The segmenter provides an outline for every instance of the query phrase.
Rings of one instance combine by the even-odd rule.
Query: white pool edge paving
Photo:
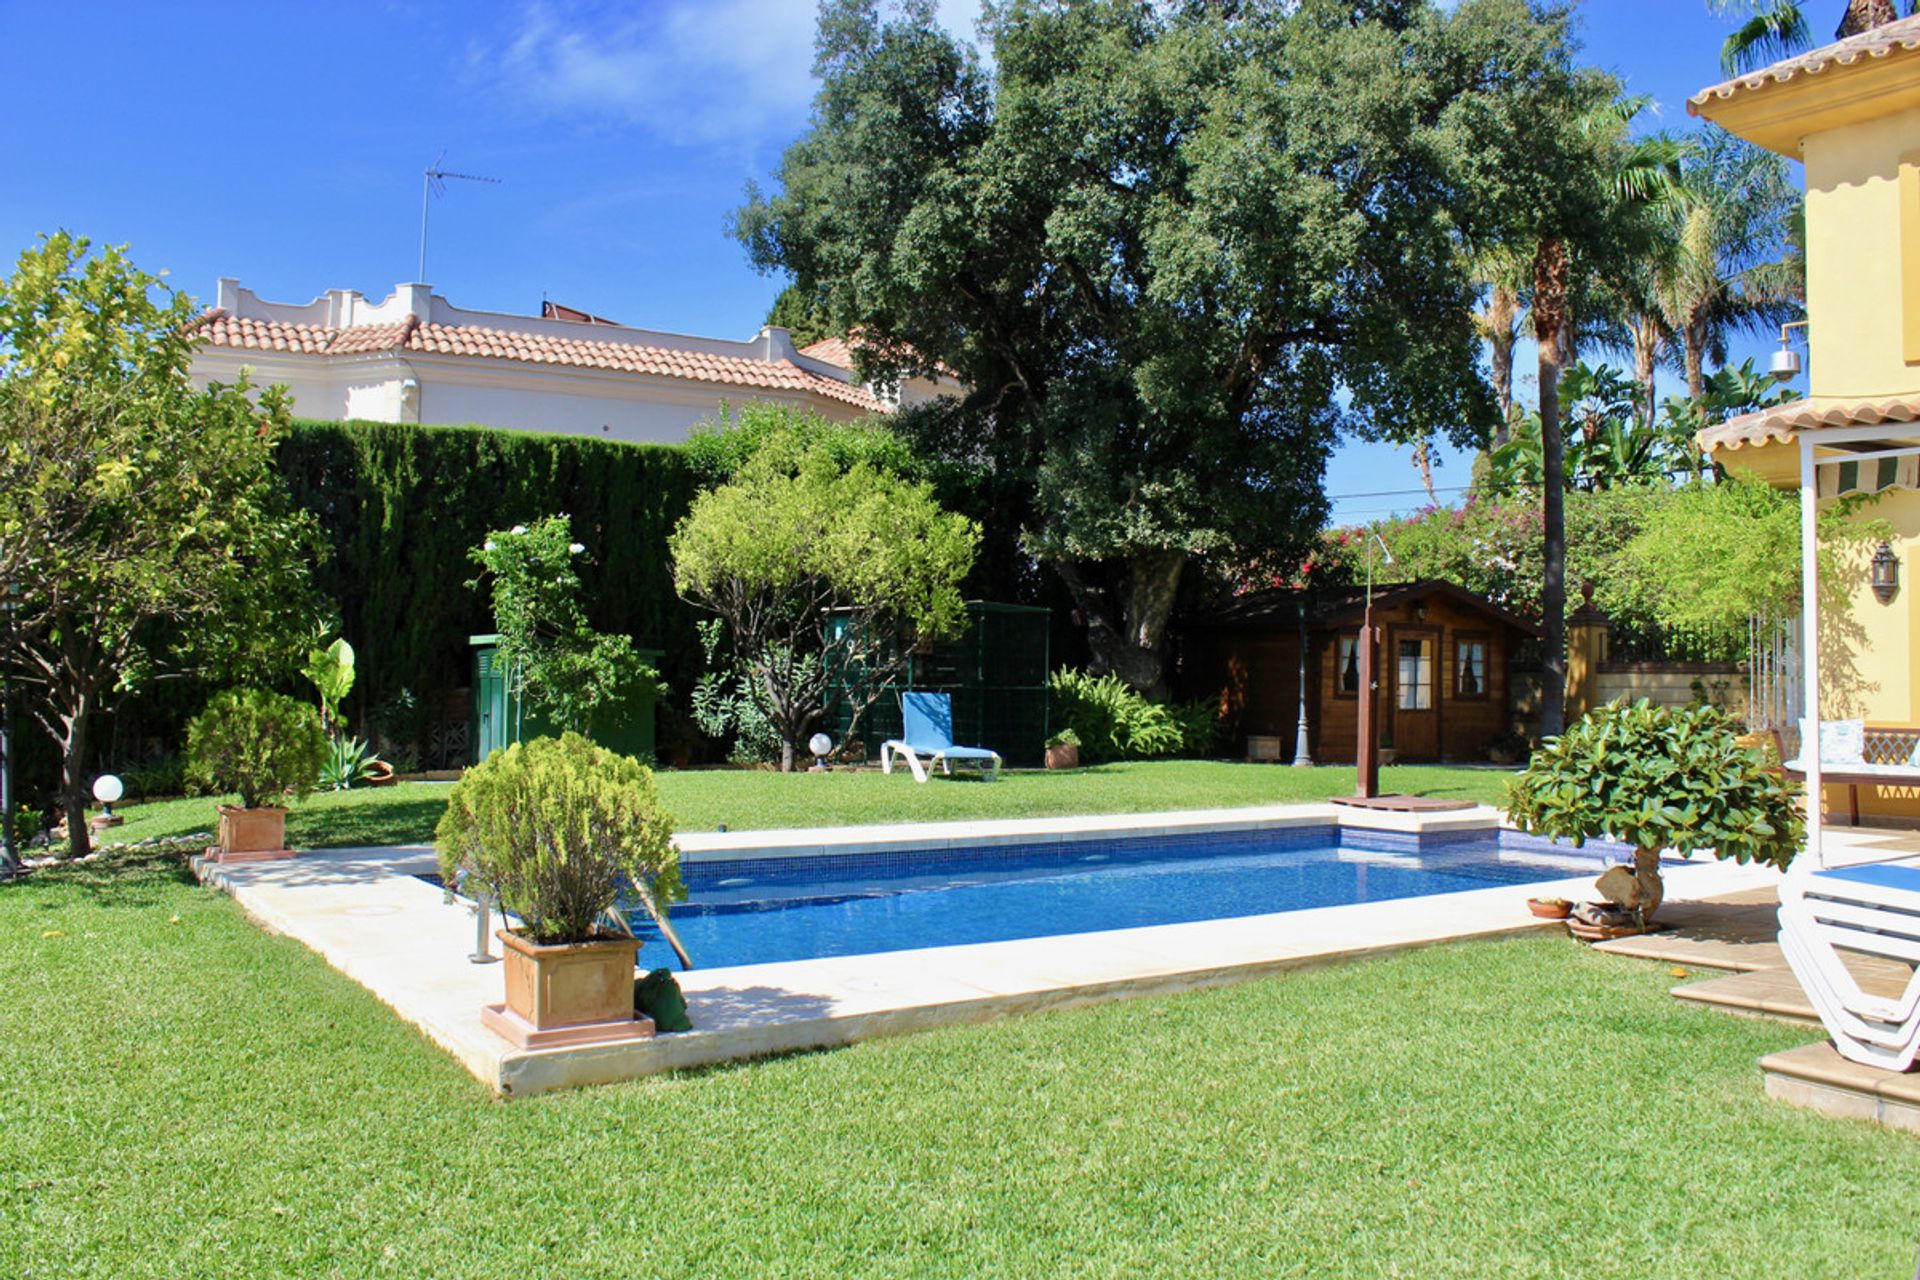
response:
[[[198,866],[202,879],[228,893],[263,926],[298,940],[382,1000],[499,1093],[513,1096],[854,1041],[1013,1014],[1200,988],[1389,950],[1552,927],[1526,911],[1528,896],[1591,896],[1591,876],[1422,897],[1108,931],[678,973],[696,1030],[613,1045],[519,1051],[480,1024],[480,1006],[500,999],[500,966],[469,963],[475,927],[469,911],[414,874],[434,866],[428,850],[412,847],[315,852],[287,862]],[[739,845],[682,838],[689,861],[941,845],[1333,825],[1404,831],[1467,828],[1469,813],[1364,815],[1324,804],[1126,816],[1126,820],[1048,819],[890,827],[907,838],[884,840],[875,828],[733,834]],[[1708,897],[1777,882],[1777,872],[1706,861],[1667,869],[1668,900]],[[1471,827],[1496,827],[1497,811],[1471,811]]]

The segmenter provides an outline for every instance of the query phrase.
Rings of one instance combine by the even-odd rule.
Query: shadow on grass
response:
[[[18,880],[0,883],[0,893],[41,891],[66,892],[75,891],[99,903],[123,907],[149,906],[162,899],[171,888],[196,883],[184,848],[123,848],[98,852],[81,860],[40,866]]]
[[[437,823],[446,809],[445,795],[391,800],[377,805],[369,804],[329,806],[317,804],[290,809],[287,822],[288,839],[292,847],[306,849],[374,847],[401,844],[431,844]]]

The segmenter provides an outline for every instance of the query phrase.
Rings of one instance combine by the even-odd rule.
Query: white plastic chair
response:
[[[1788,875],[1781,889],[1779,946],[1841,1055],[1860,1064],[1896,1071],[1908,1071],[1920,1055],[1920,971],[1916,971],[1899,997],[1876,996],[1863,991],[1839,954],[1841,949],[1911,965],[1920,963],[1920,868],[1886,863]]]

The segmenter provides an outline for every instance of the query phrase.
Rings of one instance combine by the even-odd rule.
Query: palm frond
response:
[[[1729,36],[1723,44],[1721,61],[1725,73],[1730,76],[1739,75],[1809,48],[1814,42],[1802,5],[1789,0],[1775,0],[1759,10]],[[1722,1],[1714,7],[1723,12],[1736,6]],[[1756,7],[1751,1],[1743,7],[1750,9]]]

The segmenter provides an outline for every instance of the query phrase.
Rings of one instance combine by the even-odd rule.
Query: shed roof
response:
[[[1308,626],[1319,629],[1360,625],[1366,606],[1366,588],[1357,586],[1314,590],[1274,589],[1243,595],[1216,612],[1191,621],[1190,626],[1224,629],[1298,626],[1303,605]],[[1395,608],[1406,603],[1437,598],[1449,601],[1533,638],[1542,635],[1540,628],[1486,597],[1446,580],[1426,579],[1410,582],[1375,585],[1372,601],[1376,610]]]

